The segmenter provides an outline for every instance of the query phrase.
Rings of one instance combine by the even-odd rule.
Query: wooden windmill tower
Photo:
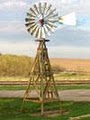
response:
[[[22,110],[24,105],[25,101],[30,100],[30,101],[39,102],[41,103],[41,113],[43,116],[44,112],[44,108],[43,106],[45,102],[60,101],[59,95],[56,87],[50,62],[48,55],[48,52],[46,46],[46,42],[50,41],[44,38],[46,38],[46,35],[50,35],[50,33],[54,31],[57,26],[56,24],[60,19],[60,22],[62,22],[61,20],[63,19],[59,18],[58,17],[58,12],[57,14],[56,9],[53,8],[51,4],[48,5],[45,1],[45,3],[38,3],[37,5],[35,4],[31,7],[27,13],[27,18],[25,19],[26,23],[27,31],[32,35],[37,38],[38,43],[39,41],[39,47],[38,45],[36,56],[31,68],[30,77],[30,79],[25,93],[23,99]],[[31,84],[32,84],[34,88],[34,92],[37,94],[34,98],[32,94],[31,95],[32,91]]]

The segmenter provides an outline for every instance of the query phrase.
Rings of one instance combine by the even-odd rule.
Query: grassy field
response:
[[[56,71],[54,75],[55,81],[60,80],[90,80],[90,73],[86,73],[74,72],[59,72],[57,73]],[[0,76],[0,81],[28,81],[29,79],[29,77],[17,76],[10,76],[12,77],[8,76]]]
[[[22,103],[22,100],[20,99],[0,99],[0,120],[70,120],[70,117],[73,117],[82,115],[86,114],[90,114],[90,103],[88,102],[84,103],[86,102],[63,102],[60,107],[68,112],[66,115],[60,115],[56,117],[51,117],[41,116],[33,117],[31,113],[40,112],[38,108],[40,108],[40,105],[35,103],[27,102],[26,101],[25,108],[25,112],[23,113],[20,111]],[[55,80],[90,80],[90,60],[86,60],[64,59],[51,59],[52,68],[53,68],[55,75],[54,73]],[[7,81],[18,81],[29,80],[30,64],[31,66],[32,59],[28,57],[23,56],[17,57],[19,56],[12,56],[8,55],[2,56],[1,54],[0,59],[1,60],[0,67],[0,80]],[[59,85],[57,86],[58,90],[62,90],[79,89],[90,89],[90,85],[89,84],[87,85]],[[0,88],[0,90],[25,90],[27,86],[19,85],[1,85]],[[49,109],[49,107],[54,110],[54,109],[58,108],[58,105],[55,103],[51,104],[47,104],[45,105],[45,109]],[[86,118],[80,119],[83,120],[90,120],[90,117]],[[20,61],[22,62],[19,62]]]
[[[50,59],[51,61],[52,66],[58,67],[57,68],[66,71],[64,70],[69,71],[74,71],[79,72],[90,73],[90,59],[74,59],[60,58],[54,58]]]
[[[68,90],[79,89],[83,89],[81,90],[86,89],[90,89],[90,85],[58,85],[57,88],[59,90]],[[26,90],[27,86],[21,85],[0,85],[0,90]],[[33,90],[33,87],[32,88]]]
[[[61,104],[61,108],[66,111],[67,111],[67,114],[63,115],[54,116],[54,117],[39,116],[35,117],[35,115],[33,118],[32,114],[36,112],[36,113],[39,112],[40,114],[40,104],[38,104],[30,102],[26,102],[24,106],[24,110],[25,110],[23,113],[20,111],[22,103],[22,99],[0,99],[0,120],[70,120],[70,117],[75,117],[83,115],[90,114],[90,102],[62,102]],[[56,87],[60,90],[77,89],[90,89],[90,85],[61,85]],[[12,86],[8,85],[6,86],[2,85],[4,86],[0,86],[0,90],[22,90],[26,89],[26,86],[24,86],[18,85],[20,86],[14,85],[16,86],[10,85]],[[47,109],[53,110],[58,109],[58,104],[56,103],[52,103],[50,104],[46,104],[45,106],[45,110],[49,110]],[[90,117],[81,119],[79,120],[90,120]]]
[[[87,73],[73,72],[58,72],[60,73],[54,74],[55,80],[90,80],[90,73],[87,74]]]
[[[28,77],[18,76],[10,76],[12,77],[8,76],[0,76],[0,81],[28,81],[30,79]]]
[[[61,108],[66,111],[67,111],[67,114],[65,115],[50,117],[42,116],[44,117],[40,116],[42,117],[38,116],[34,117],[33,118],[32,113],[39,112],[40,104],[39,104],[28,102],[27,101],[24,107],[25,112],[23,114],[20,110],[21,108],[22,100],[20,99],[0,99],[0,120],[69,120],[70,117],[81,116],[79,115],[88,114],[90,113],[90,103],[84,103],[86,102],[82,103],[78,102],[77,103],[71,102],[64,102],[61,104]],[[52,109],[53,109],[53,110],[58,108],[57,103],[52,103],[54,104],[50,103],[52,104],[46,104],[45,107],[46,111],[48,108],[49,110]],[[90,118],[85,119],[87,118],[81,120],[90,120]]]
[[[52,69],[53,70],[55,74],[55,78],[56,80],[59,79],[57,80],[68,79],[81,79],[79,80],[86,79],[90,79],[90,59],[87,60],[83,59],[74,59],[58,58],[51,58],[50,61],[51,61]],[[21,80],[25,79],[25,80],[29,77],[30,73],[30,68],[33,62],[33,58],[26,56],[9,55],[5,54],[7,55],[0,55],[0,80],[14,80],[15,77],[15,80]],[[14,75],[14,79],[13,77]]]

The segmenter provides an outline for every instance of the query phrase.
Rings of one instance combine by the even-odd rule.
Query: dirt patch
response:
[[[86,114],[88,115],[83,115],[76,117],[70,117],[70,120],[81,120],[82,118],[86,118],[90,117],[90,114]]]

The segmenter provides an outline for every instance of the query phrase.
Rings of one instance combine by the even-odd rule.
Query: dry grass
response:
[[[60,67],[61,69],[65,69],[67,71],[74,71],[79,72],[90,73],[90,58],[89,60],[83,59],[68,59],[64,58],[66,59],[62,58],[53,58],[49,61],[51,61],[52,66],[56,66],[57,68]]]

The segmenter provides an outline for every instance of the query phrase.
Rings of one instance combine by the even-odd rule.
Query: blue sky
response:
[[[26,12],[28,11],[29,7],[38,2],[48,2],[52,4],[53,2],[53,6],[58,9],[57,10],[60,16],[67,14],[74,11],[76,13],[77,21],[77,25],[75,26],[67,26],[59,25],[57,30],[47,38],[51,40],[50,41],[47,45],[48,46],[49,56],[52,57],[77,58],[81,58],[90,59],[90,0],[48,0],[50,1],[46,0],[0,0],[0,53],[7,54],[15,54],[22,55],[35,56],[36,49],[38,44],[34,41],[36,39],[30,35],[26,30],[25,26],[25,22],[24,20],[26,16]]]

